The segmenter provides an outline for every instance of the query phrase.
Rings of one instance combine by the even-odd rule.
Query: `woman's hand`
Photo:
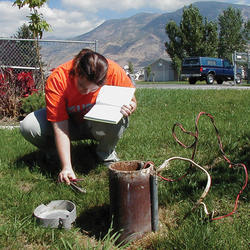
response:
[[[129,105],[123,105],[121,109],[121,113],[126,117],[131,115],[136,109],[137,106],[136,101],[132,100],[131,101]]]
[[[70,167],[66,168],[65,168],[59,173],[58,177],[58,181],[61,182],[66,182],[67,185],[70,185],[70,180],[72,179],[76,179],[76,177],[72,168]]]

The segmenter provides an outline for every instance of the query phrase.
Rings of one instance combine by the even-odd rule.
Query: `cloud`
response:
[[[192,1],[184,0],[175,1],[173,5],[173,0],[164,0],[166,1],[160,0],[125,0],[121,1],[113,0],[75,0],[67,1],[69,0],[62,0],[63,5],[68,7],[69,8],[79,8],[83,10],[84,11],[88,11],[94,13],[98,13],[96,12],[103,10],[101,9],[106,9],[119,12],[126,11],[132,9],[148,8],[152,8],[162,10],[174,10],[178,8],[179,6],[183,6],[183,3]]]
[[[115,11],[125,11],[129,9],[138,9],[143,6],[144,2],[151,2],[147,0],[125,0],[121,1],[113,0],[83,0],[85,1],[79,0],[72,0],[70,1],[66,0],[62,0],[63,5],[64,5],[70,8],[74,8],[76,7],[82,9],[83,11],[95,13],[101,10],[102,9],[107,9]]]
[[[121,13],[132,10],[140,12],[151,9],[155,11],[157,10],[161,11],[170,12],[196,1],[198,0],[176,0],[173,4],[173,0],[126,0],[120,1],[114,0],[51,0],[51,5],[53,1],[53,6],[59,6],[62,8],[50,8],[47,4],[39,10],[43,13],[46,21],[52,26],[53,32],[45,33],[43,38],[50,37],[61,38],[61,39],[74,37],[85,33],[95,28],[105,20],[99,16],[105,17],[109,14],[106,13],[113,13],[117,16],[124,17]],[[12,6],[13,0],[9,1],[0,1],[0,37],[9,37],[14,35],[23,23],[28,23],[28,19],[27,17],[30,13],[28,7],[25,7],[19,10],[16,6]],[[249,5],[249,0],[216,0],[223,2],[230,2]]]
[[[1,26],[0,32],[0,36],[3,37],[8,37],[13,36],[21,25],[26,22],[27,24],[27,20],[26,16],[30,14],[28,8],[24,8],[20,10],[16,7],[12,7],[12,3],[7,1],[3,1],[5,2],[0,2],[0,28]]]
[[[65,11],[67,10],[53,9],[49,8],[48,5],[44,5],[44,7],[39,10],[43,15],[45,19],[52,27],[52,32],[47,32],[44,34],[44,38],[49,37],[54,37],[62,39],[71,38],[78,35],[83,34],[91,30],[103,22],[104,21],[95,16],[91,18],[85,15],[83,11],[77,10]],[[8,37],[12,36],[17,32],[18,28],[29,21],[27,17],[30,13],[29,9],[26,7],[19,9],[15,6],[12,6],[12,3],[9,1],[0,2],[0,26],[1,28],[0,33],[0,37]]]
[[[84,14],[84,12],[76,10],[68,11],[56,9],[51,9],[47,6],[41,9],[42,14],[43,12],[44,17],[48,23],[52,26],[52,32],[47,32],[45,36],[53,36],[59,38],[70,38],[78,35],[83,34],[91,30],[103,22],[104,20],[99,19],[95,17],[90,18]]]
[[[63,5],[69,8],[78,8],[84,11],[95,13],[99,11],[105,10],[110,10],[120,12],[129,10],[134,9],[141,9],[145,8],[149,9],[150,8],[157,9],[161,11],[171,12],[176,10],[184,6],[184,5],[188,6],[192,3],[199,1],[208,1],[206,0],[177,0],[173,2],[173,0],[125,0],[121,1],[113,0],[72,0],[70,1],[66,0],[62,0]],[[216,0],[219,2],[229,2],[249,5],[249,0]]]

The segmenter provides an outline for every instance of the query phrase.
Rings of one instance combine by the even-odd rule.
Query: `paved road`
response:
[[[199,89],[205,90],[208,89],[215,89],[219,90],[226,89],[249,90],[250,90],[250,85],[248,86],[234,85],[230,83],[226,83],[221,85],[216,84],[212,85],[202,85],[194,84],[196,85],[184,84],[136,84],[136,88],[150,88],[169,89],[194,89],[192,90]]]

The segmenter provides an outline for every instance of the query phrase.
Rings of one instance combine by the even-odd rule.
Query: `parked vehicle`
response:
[[[225,81],[235,80],[238,85],[241,81],[241,71],[237,70],[235,78],[234,70],[234,66],[226,59],[207,57],[191,57],[183,59],[182,67],[181,78],[188,78],[190,84],[195,84],[198,80],[201,81],[205,80],[209,84],[213,84],[216,79],[218,84],[222,84],[224,80]]]

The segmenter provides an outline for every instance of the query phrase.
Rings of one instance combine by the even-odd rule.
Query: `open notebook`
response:
[[[123,87],[116,86],[104,85],[101,89],[97,97],[96,102],[96,103],[91,109],[84,117],[84,119],[92,120],[97,121],[108,123],[116,124],[120,121],[123,116],[120,111],[122,106],[124,105],[128,105],[130,102],[134,94],[135,90],[135,88]]]

